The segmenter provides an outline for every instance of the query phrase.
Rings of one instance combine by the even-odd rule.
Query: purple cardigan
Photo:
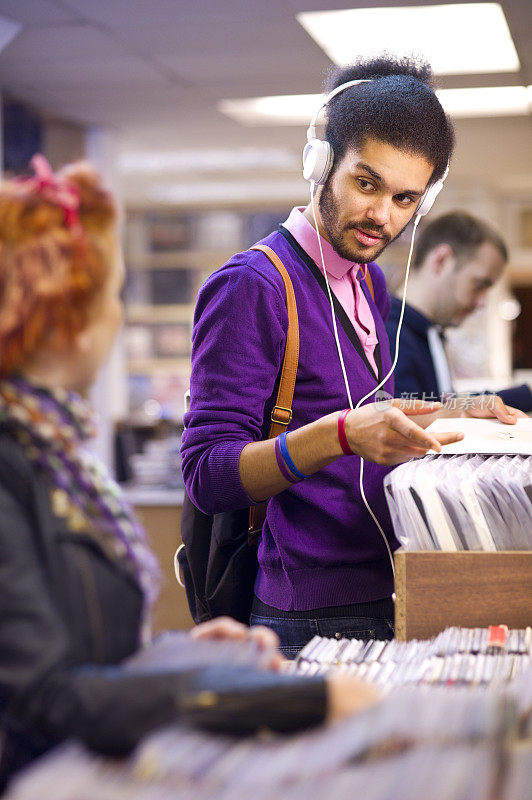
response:
[[[208,278],[200,291],[194,316],[190,412],[186,416],[182,447],[184,481],[191,499],[205,514],[251,506],[252,502],[240,482],[238,464],[244,445],[268,436],[270,410],[275,401],[288,321],[282,278],[263,253],[248,251],[236,255]],[[359,457],[344,456],[312,476],[271,498],[259,550],[259,569],[255,589],[257,596],[265,603],[284,610],[304,610],[376,600],[391,596],[393,580],[385,545],[359,494]],[[300,333],[299,361],[290,431],[349,405],[332,330],[330,304],[310,267],[316,268],[294,240],[277,231],[261,241],[274,249],[290,274],[296,298]],[[352,343],[352,328],[346,315],[338,330],[354,403],[378,384]],[[381,269],[373,262],[369,267],[374,287],[375,303],[363,284],[376,323],[384,376],[392,365],[384,323],[391,304]],[[363,484],[368,502],[385,530],[392,548],[396,546],[383,492],[383,479],[389,469],[366,461]],[[384,389],[393,395],[393,379],[389,379]]]

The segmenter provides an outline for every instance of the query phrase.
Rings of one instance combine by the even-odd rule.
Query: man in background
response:
[[[464,212],[452,212],[439,217],[421,228],[412,266],[399,345],[399,355],[395,373],[395,396],[422,399],[438,399],[454,390],[445,349],[445,329],[459,325],[473,312],[484,305],[487,292],[502,274],[508,258],[506,245],[497,232],[486,223]],[[532,393],[528,385],[521,385],[497,392],[506,403],[523,411],[532,411]],[[401,308],[402,288],[392,297],[390,314],[386,324],[392,355],[395,354],[395,342]]]

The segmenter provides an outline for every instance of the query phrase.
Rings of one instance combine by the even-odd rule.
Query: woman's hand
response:
[[[278,670],[285,661],[284,657],[278,650],[280,642],[278,636],[271,630],[264,626],[257,626],[249,627],[227,616],[221,616],[207,622],[201,623],[191,630],[190,636],[195,639],[207,639],[225,641],[229,640],[238,641],[252,641],[256,643],[260,651],[267,657],[265,665],[268,669]]]
[[[353,676],[333,672],[326,676],[328,702],[327,713],[327,720],[331,722],[337,721],[373,705],[380,701],[382,696],[378,689],[366,682]]]
[[[441,445],[453,443],[464,438],[462,433],[430,434],[409,417],[420,415],[434,415],[442,406],[438,403],[428,403],[416,400],[401,401],[397,399],[392,401],[365,405],[349,413],[345,422],[345,430],[348,442],[352,450],[363,458],[384,465],[393,465],[405,462],[414,457],[424,455],[428,450],[441,451]]]

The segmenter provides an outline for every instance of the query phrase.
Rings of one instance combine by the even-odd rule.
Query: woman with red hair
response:
[[[118,243],[116,207],[113,198],[89,164],[74,164],[55,176],[42,155],[32,160],[37,175],[0,184],[0,723],[1,731],[0,792],[12,772],[65,738],[76,737],[98,751],[114,755],[126,754],[148,731],[179,718],[218,729],[246,731],[261,725],[287,731],[346,714],[374,699],[373,691],[350,678],[304,679],[238,667],[220,667],[131,674],[116,666],[149,640],[150,605],[157,593],[158,568],[141,528],[116,485],[86,445],[95,432],[93,412],[84,398],[111,346],[122,317],[120,294],[124,271]],[[278,640],[268,629],[249,629],[225,617],[197,627],[192,636],[255,640],[261,648],[274,648]],[[206,688],[216,700],[206,707],[196,700]]]

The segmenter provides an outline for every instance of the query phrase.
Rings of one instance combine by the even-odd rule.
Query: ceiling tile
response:
[[[22,22],[27,26],[0,56],[1,87],[52,115],[81,123],[112,127],[137,147],[207,147],[230,141],[231,146],[289,146],[299,153],[304,140],[304,128],[245,128],[216,110],[218,99],[317,92],[322,86],[329,59],[295,19],[295,12],[370,6],[422,5],[426,0],[260,0],[49,0],[0,0],[0,13]],[[479,143],[479,154],[471,153],[471,171],[480,170],[489,140],[505,142],[505,156],[494,143],[493,181],[501,172],[497,166],[504,161],[504,180],[530,169],[525,150],[529,147],[531,118],[521,120],[505,119],[470,125],[460,120],[457,170],[468,170],[467,154]],[[532,85],[532,2],[528,0],[501,0],[523,67],[518,79]],[[447,87],[468,85],[462,75],[442,82]],[[490,84],[495,85],[508,78],[494,75]],[[476,76],[475,85],[482,85],[485,76]]]
[[[43,24],[50,25],[75,21],[79,18],[79,14],[69,10],[62,5],[58,5],[52,0],[0,0],[0,13],[18,21],[32,25],[39,25]]]
[[[263,21],[286,18],[287,8],[284,0],[268,0],[264,3],[252,0],[187,0],[111,0],[62,0],[67,7],[90,19],[96,19],[101,23],[122,29],[155,25],[163,27],[176,27],[187,20],[199,23],[206,28],[210,25],[219,23],[238,22],[242,20]]]
[[[66,67],[64,61],[42,63],[36,75],[35,65],[28,61],[4,64],[0,58],[0,66],[3,87],[11,90],[21,84],[33,83],[37,87],[54,86],[57,91],[62,88],[77,87],[78,91],[84,91],[88,88],[98,88],[108,86],[120,86],[122,91],[134,93],[140,85],[146,87],[166,82],[158,70],[138,58],[125,56],[120,58],[110,52],[105,56],[92,59],[85,58],[70,62]]]
[[[76,24],[32,27],[25,28],[19,35],[0,55],[0,65],[17,65],[28,61],[33,67],[37,78],[41,64],[51,63],[72,64],[80,60],[87,60],[95,61],[102,57],[107,57],[112,54],[121,57],[129,54],[124,46],[109,35],[93,26],[85,23],[74,23]]]

